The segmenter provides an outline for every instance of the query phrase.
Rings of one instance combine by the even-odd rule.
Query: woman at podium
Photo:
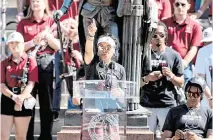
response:
[[[116,86],[115,81],[126,81],[126,75],[124,67],[114,61],[118,58],[119,43],[118,40],[111,35],[108,34],[100,36],[97,41],[97,44],[94,43],[94,37],[96,34],[97,28],[95,23],[95,19],[88,27],[88,31],[89,35],[87,37],[85,49],[85,53],[84,57],[86,68],[86,80],[105,80],[105,83],[101,83],[103,84],[106,91],[108,87],[110,91],[112,95],[110,100],[106,101],[106,99],[101,99],[97,101],[95,101],[97,106],[99,107],[101,111],[105,111],[103,106],[108,107],[108,109],[113,109],[116,105],[118,109],[119,103],[115,102],[117,101],[112,101],[113,96],[119,96],[123,93],[119,86]],[[96,53],[94,47],[96,47],[98,51],[97,50],[97,55],[95,55]],[[104,92],[101,94],[105,94],[107,96],[108,93]],[[96,45],[98,46],[93,46]]]

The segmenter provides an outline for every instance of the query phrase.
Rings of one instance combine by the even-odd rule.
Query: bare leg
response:
[[[0,120],[1,126],[1,140],[9,140],[11,131],[13,126],[13,121],[14,117],[12,116],[5,115],[1,115],[1,122]]]
[[[26,116],[28,117],[16,117],[14,118],[16,131],[16,140],[26,140],[27,133],[29,124],[31,117],[29,116],[30,117]]]

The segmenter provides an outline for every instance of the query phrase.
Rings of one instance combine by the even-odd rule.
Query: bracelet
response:
[[[90,36],[88,37],[94,37],[94,35],[87,34]]]
[[[94,41],[94,37],[89,37],[88,35],[87,40]]]

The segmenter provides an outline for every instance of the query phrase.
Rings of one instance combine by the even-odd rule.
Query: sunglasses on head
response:
[[[152,37],[155,38],[159,38],[157,37],[163,38],[166,36],[163,34],[156,34]]]
[[[191,98],[192,97],[196,98],[200,97],[200,92],[193,92],[189,90],[188,89],[187,96]]]
[[[178,7],[181,5],[183,7],[187,6],[185,5],[187,4],[177,2],[176,1],[175,6]]]

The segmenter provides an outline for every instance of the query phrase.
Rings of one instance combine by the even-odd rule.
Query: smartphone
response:
[[[161,71],[155,71],[154,74],[155,76],[159,76],[161,73]]]

